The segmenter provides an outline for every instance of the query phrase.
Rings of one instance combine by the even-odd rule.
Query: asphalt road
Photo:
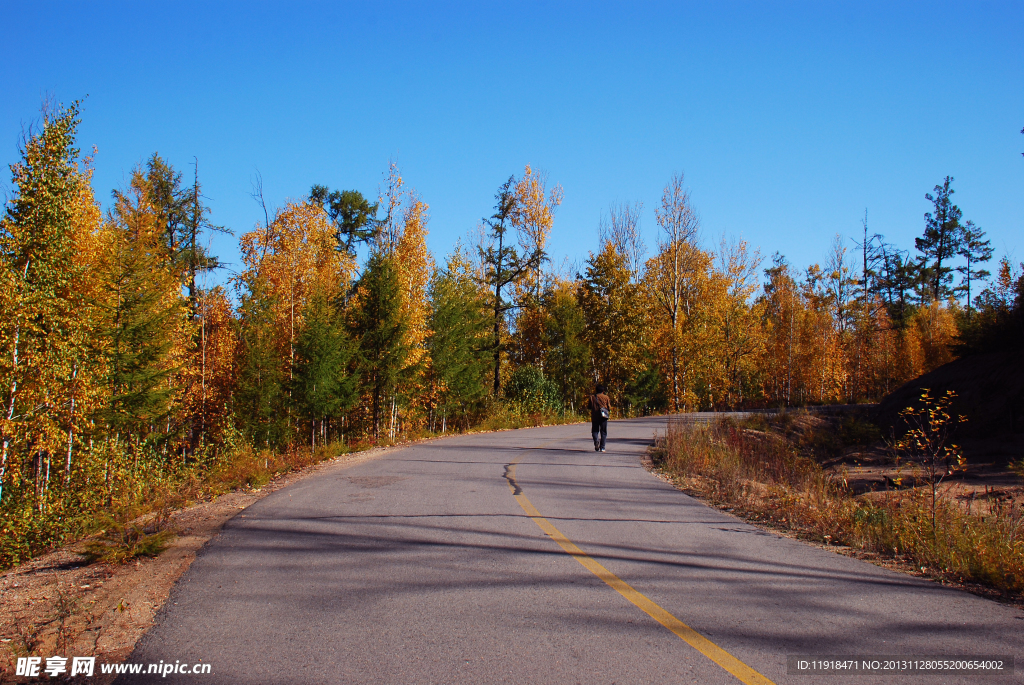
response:
[[[1024,612],[765,532],[691,499],[642,469],[639,458],[665,418],[611,422],[607,453],[594,453],[587,426],[578,425],[469,435],[419,444],[350,468],[334,469],[276,492],[242,512],[201,552],[128,662],[210,664],[210,675],[150,676],[118,682],[260,683],[995,683],[1024,681],[1017,675],[790,675],[786,656],[1018,656],[1024,654]]]

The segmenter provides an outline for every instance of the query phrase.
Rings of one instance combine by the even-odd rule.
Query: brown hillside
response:
[[[885,434],[898,425],[898,412],[914,403],[924,389],[931,389],[933,398],[940,396],[950,389],[958,394],[952,409],[967,418],[967,422],[958,428],[957,438],[965,440],[965,448],[972,445],[983,449],[997,459],[1017,460],[1024,457],[1024,358],[1019,351],[1001,351],[963,357],[903,385],[881,401],[877,410],[877,421]]]

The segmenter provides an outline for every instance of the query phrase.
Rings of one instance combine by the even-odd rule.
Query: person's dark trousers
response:
[[[594,443],[596,449],[604,450],[606,442],[608,419],[606,418],[598,418],[596,419],[592,419],[592,435]]]

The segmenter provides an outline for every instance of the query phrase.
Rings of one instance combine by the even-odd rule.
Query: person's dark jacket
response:
[[[599,409],[604,408],[608,410],[610,415],[610,408],[611,406],[610,399],[605,393],[592,395],[590,399],[591,409],[591,415],[592,421],[597,421],[602,419],[602,417]]]

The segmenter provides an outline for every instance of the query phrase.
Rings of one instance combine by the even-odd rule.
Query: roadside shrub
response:
[[[562,407],[559,390],[556,384],[549,379],[545,379],[540,369],[531,365],[525,365],[517,368],[511,375],[504,388],[505,396],[510,400],[519,404],[525,413],[536,413],[548,411],[560,411]]]
[[[109,529],[104,530],[100,537],[86,543],[85,555],[90,562],[100,561],[117,564],[124,563],[138,557],[155,557],[168,547],[174,536],[173,532],[157,522],[152,521],[146,524],[134,522],[120,522],[111,520]]]

